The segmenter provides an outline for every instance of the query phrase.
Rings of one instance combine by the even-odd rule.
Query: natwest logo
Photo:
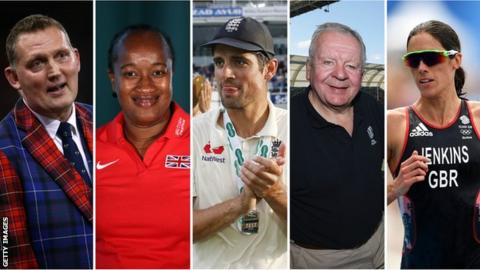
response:
[[[223,146],[219,146],[214,148],[212,148],[210,142],[208,142],[203,148],[205,153],[208,154],[212,154],[210,153],[216,154],[218,155],[223,153],[224,149],[224,147]]]
[[[224,151],[224,146],[222,146],[212,147],[209,141],[203,148],[204,151],[206,155],[203,155],[201,156],[202,160],[208,162],[225,163],[225,157],[220,156],[219,158],[217,155],[221,155]]]

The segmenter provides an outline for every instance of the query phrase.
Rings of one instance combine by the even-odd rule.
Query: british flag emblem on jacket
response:
[[[166,158],[165,163],[165,167],[168,168],[190,169],[190,156],[186,155],[185,156],[177,155],[167,155]]]

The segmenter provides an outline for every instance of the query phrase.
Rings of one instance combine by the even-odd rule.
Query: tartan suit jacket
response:
[[[8,262],[2,261],[2,267],[6,267],[19,269],[38,268],[38,264],[30,242],[27,226],[27,221],[23,198],[23,188],[19,179],[11,165],[6,155],[0,151],[0,215],[2,218],[2,227],[6,225],[8,232],[8,237],[6,242],[2,241],[0,246],[6,246],[9,253]]]
[[[5,155],[0,154],[0,215],[8,217],[8,250],[9,254],[8,265],[13,268],[92,268],[93,264],[92,249],[92,222],[93,218],[92,195],[92,188],[86,184],[79,174],[58,149],[40,122],[20,98],[12,111],[0,122],[0,149]],[[91,156],[93,152],[93,136],[92,111],[91,106],[75,102],[78,127],[82,131]]]

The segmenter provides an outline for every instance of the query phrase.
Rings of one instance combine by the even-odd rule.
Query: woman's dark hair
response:
[[[409,34],[407,41],[407,46],[408,46],[410,39],[414,36],[420,33],[425,32],[429,34],[442,44],[441,45],[446,49],[444,50],[455,50],[461,53],[461,47],[459,38],[455,31],[447,24],[440,21],[435,20],[431,20],[422,23],[416,26]],[[462,97],[466,93],[462,91],[465,81],[465,73],[462,67],[460,67],[456,70],[454,79],[456,92],[458,97]]]
[[[171,41],[168,36],[161,32],[157,27],[145,24],[134,25],[128,26],[119,32],[115,34],[115,35],[111,41],[108,51],[108,69],[113,71],[113,63],[117,60],[118,56],[118,44],[124,41],[124,40],[129,34],[141,32],[150,32],[156,34],[164,44],[164,46],[169,56],[172,61],[172,70],[174,70],[174,64],[175,60],[173,48],[171,44]]]

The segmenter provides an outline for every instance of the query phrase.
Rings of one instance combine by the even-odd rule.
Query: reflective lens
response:
[[[421,51],[416,51],[405,54],[402,58],[407,66],[414,68],[418,68],[421,60],[426,66],[432,66],[444,62],[448,58],[453,58],[453,56],[459,52],[452,50],[448,51],[434,50],[423,50]]]

